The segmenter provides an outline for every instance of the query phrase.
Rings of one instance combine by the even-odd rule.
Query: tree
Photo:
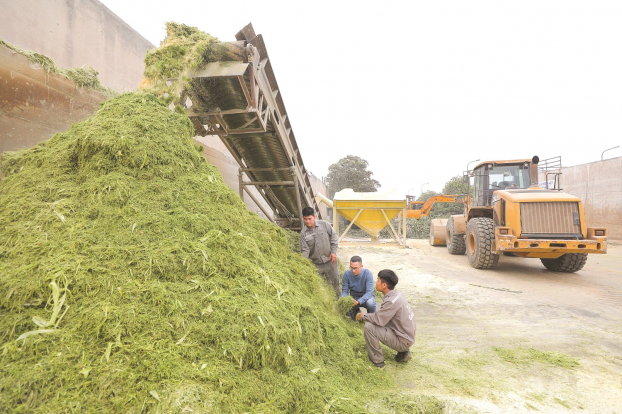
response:
[[[423,202],[427,201],[430,198],[435,196],[440,195],[440,194],[432,190],[428,190],[424,192],[417,198],[417,201],[421,201]]]
[[[376,180],[371,178],[373,173],[367,170],[368,165],[367,161],[357,156],[348,155],[329,167],[329,172],[327,176],[329,192],[333,195],[337,192],[346,188],[350,188],[357,192],[375,192],[382,185]]]
[[[463,195],[467,195],[467,184],[463,182],[462,176],[455,176],[445,183],[445,186],[440,194],[432,190],[424,191],[416,200],[425,202],[430,198],[437,195],[453,195],[451,194]],[[451,203],[440,202],[435,203],[430,213],[430,218],[448,218],[452,215],[461,214],[464,208],[462,203]]]
[[[434,212],[432,213],[433,218],[448,218],[452,215],[458,214],[462,214],[464,209],[464,204],[460,203],[438,203],[433,208]],[[455,176],[445,183],[442,194],[449,195],[453,194],[466,195],[468,189],[467,184],[463,182],[462,176]]]
[[[463,176],[455,176],[450,179],[445,185],[442,192],[444,194],[461,194],[466,195],[468,188],[467,184],[463,180]]]

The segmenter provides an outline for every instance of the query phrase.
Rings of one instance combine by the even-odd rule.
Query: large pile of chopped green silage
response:
[[[345,322],[339,315],[330,289],[321,284],[313,265],[289,249],[285,232],[247,210],[236,194],[225,185],[218,171],[206,162],[192,141],[192,126],[186,117],[173,113],[152,94],[128,93],[105,102],[95,115],[31,149],[3,155],[0,188],[0,412],[140,412],[147,411],[242,412],[363,412],[362,391],[371,384],[383,385],[382,372],[369,370],[360,325]]]

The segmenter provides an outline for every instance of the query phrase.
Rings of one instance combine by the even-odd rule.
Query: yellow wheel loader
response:
[[[465,199],[463,215],[452,215],[449,219],[432,219],[430,230],[430,244],[435,246],[446,245],[450,254],[459,255],[466,254],[472,267],[480,269],[489,269],[497,265],[500,255],[540,258],[543,265],[549,270],[563,272],[575,272],[584,267],[589,253],[604,254],[607,250],[607,233],[605,228],[587,228],[581,200],[575,196],[562,192],[559,186],[559,172],[544,172],[545,189],[539,185],[538,163],[540,159],[536,156],[531,159],[483,162],[465,173],[465,181],[469,183],[469,192],[472,196]],[[549,188],[549,180],[551,173],[556,178],[552,181],[553,187]],[[471,178],[474,186],[471,192]]]

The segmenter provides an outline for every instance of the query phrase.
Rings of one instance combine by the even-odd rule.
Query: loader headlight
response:
[[[603,230],[595,230],[595,236],[603,236],[605,235],[605,231]]]

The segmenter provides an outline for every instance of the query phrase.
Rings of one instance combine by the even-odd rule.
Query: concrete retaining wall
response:
[[[31,147],[42,141],[49,139],[55,133],[67,130],[71,124],[87,118],[93,114],[105,98],[100,94],[90,89],[77,88],[74,82],[60,75],[48,75],[43,69],[31,63],[23,56],[3,46],[0,46],[0,152]]]
[[[146,51],[155,47],[100,2],[95,0],[0,0],[0,38],[23,49],[31,50],[51,57],[59,67],[74,67],[91,66],[99,72],[99,79],[103,85],[121,91],[136,90],[140,84],[144,67],[144,59]]]
[[[562,168],[561,185],[563,191],[581,198],[584,207],[586,222],[589,227],[607,227],[609,238],[615,240],[622,240],[622,157],[602,161]]]
[[[329,196],[327,187],[325,183],[321,179],[310,173],[308,173],[311,186],[315,195],[319,193],[327,197]],[[332,215],[328,215],[328,207],[323,203],[318,203],[318,204],[322,218],[329,221],[332,221]]]

